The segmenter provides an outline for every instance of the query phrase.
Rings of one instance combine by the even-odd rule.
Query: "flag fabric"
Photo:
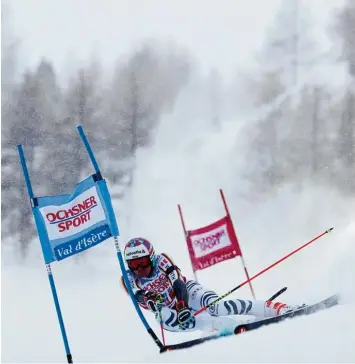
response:
[[[226,216],[221,219],[211,224],[195,230],[187,230],[187,243],[193,270],[193,271],[202,270],[216,264],[242,255],[238,240],[229,216]]]
[[[62,195],[38,197],[34,199],[33,211],[44,256],[46,263],[62,260],[99,244],[114,235],[110,218],[111,204],[111,200],[106,198],[106,194],[107,188],[105,180],[97,178],[96,173],[77,184],[72,195]]]

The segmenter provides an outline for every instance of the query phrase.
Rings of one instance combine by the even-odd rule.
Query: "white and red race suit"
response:
[[[170,331],[182,331],[178,323],[177,313],[175,307],[177,300],[175,296],[173,286],[175,281],[179,280],[186,283],[187,295],[187,305],[193,313],[210,304],[219,297],[214,291],[204,287],[194,280],[188,280],[181,274],[180,270],[165,253],[156,256],[156,264],[149,277],[141,278],[128,270],[127,273],[133,292],[135,295],[138,303],[142,308],[153,311],[158,322],[162,321],[164,329]],[[196,321],[192,327],[184,331],[193,331],[208,326],[212,317],[217,317],[233,315],[249,315],[261,317],[271,317],[276,316],[292,308],[291,306],[278,302],[258,300],[230,299],[228,300],[222,300],[208,307],[204,314],[196,316]],[[163,306],[159,313],[146,305],[144,301],[137,298],[139,292],[158,294],[163,298]],[[122,276],[121,276],[123,286],[127,292]]]

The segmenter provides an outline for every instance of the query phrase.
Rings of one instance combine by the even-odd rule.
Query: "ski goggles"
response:
[[[138,268],[144,269],[151,266],[150,256],[146,256],[144,257],[138,258],[131,260],[130,259],[127,263],[130,270],[131,269],[133,271],[140,269]]]

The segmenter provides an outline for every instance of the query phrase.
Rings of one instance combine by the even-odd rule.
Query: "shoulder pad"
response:
[[[168,268],[174,266],[174,264],[170,257],[169,257],[165,254],[163,253],[157,256],[157,265],[159,268],[160,269],[164,271],[167,271]]]

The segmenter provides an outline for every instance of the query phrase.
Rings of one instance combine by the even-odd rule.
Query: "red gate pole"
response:
[[[241,248],[239,242],[238,240],[238,242],[239,248],[241,253],[240,257],[241,257],[242,264],[244,268],[245,273],[248,281],[249,281],[249,286],[254,300],[255,299],[256,299],[253,287],[252,286],[249,276],[248,270],[247,269],[246,264],[243,257]],[[224,194],[222,190],[223,189],[220,189],[220,193],[225,209],[227,215],[233,227],[234,233],[235,233],[234,225],[233,224],[229,211]]]
[[[181,221],[184,232],[184,235],[187,246],[188,246],[187,242],[187,238],[188,234],[186,228],[183,216],[182,211],[180,204],[178,204],[178,208]],[[198,282],[197,275],[197,274],[194,269],[193,265],[192,264],[192,268],[194,276],[196,282]],[[191,262],[190,252],[189,250],[189,254],[190,260]]]

